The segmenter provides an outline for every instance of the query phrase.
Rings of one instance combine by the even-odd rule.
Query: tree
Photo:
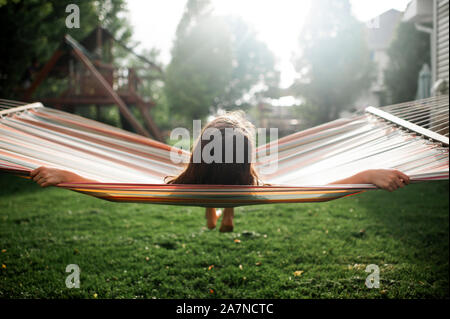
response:
[[[20,93],[16,90],[22,83],[22,75],[34,60],[39,66],[46,62],[62,41],[64,34],[68,33],[77,40],[84,38],[93,28],[100,24],[109,29],[115,37],[123,41],[128,41],[131,35],[131,30],[125,19],[117,17],[118,13],[125,10],[125,0],[103,0],[99,1],[91,0],[52,0],[48,1],[30,0],[0,0],[0,7],[0,96],[10,98],[20,98]],[[80,7],[80,28],[67,29],[65,23],[68,13],[65,12],[66,6],[73,3]]]
[[[414,100],[416,96],[418,81],[418,75],[422,66],[426,63],[430,66],[430,36],[423,32],[418,31],[415,27],[413,23],[403,22],[397,27],[396,34],[387,52],[389,57],[389,63],[385,73],[385,85],[392,104]]]
[[[291,90],[295,95],[300,96],[305,103],[302,109],[303,121],[307,121],[309,126],[315,125],[333,120],[339,117],[341,112],[352,107],[354,102],[363,91],[369,87],[372,79],[371,72],[373,67],[370,58],[370,54],[365,42],[363,25],[352,16],[349,2],[341,0],[318,0],[312,2],[309,15],[300,37],[300,53],[295,62],[295,66],[300,78],[292,85]]]
[[[191,26],[182,36],[177,37],[172,52],[172,59],[166,71],[166,94],[173,113],[179,115],[179,121],[183,122],[204,118],[214,105],[216,98],[224,94],[226,84],[230,82],[231,78],[232,53],[229,34],[224,23],[218,21],[211,17],[202,17],[197,19],[195,25]]]
[[[256,32],[245,23],[242,19],[228,16],[213,16],[210,1],[189,0],[184,14],[177,28],[176,37],[172,51],[172,60],[167,68],[166,77],[166,93],[172,115],[178,115],[178,122],[186,124],[193,119],[201,119],[220,108],[225,109],[242,108],[246,106],[243,96],[258,84],[261,92],[278,85],[279,75],[274,69],[275,58],[264,43],[258,40]]]
[[[249,101],[243,100],[243,96],[257,85],[260,86],[259,90],[254,90],[254,95],[260,95],[264,96],[269,95],[269,91],[279,87],[280,74],[275,68],[275,59],[274,55],[269,49],[266,44],[258,39],[256,31],[248,25],[245,21],[238,17],[227,16],[225,19],[231,33],[233,56],[231,81],[227,84],[224,94],[218,98],[216,106],[227,110],[231,109],[248,107]]]

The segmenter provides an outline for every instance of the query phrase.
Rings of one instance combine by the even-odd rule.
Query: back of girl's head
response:
[[[210,184],[233,185],[255,185],[259,183],[258,175],[252,165],[253,137],[254,126],[250,122],[245,119],[243,111],[234,111],[217,117],[205,126],[202,131],[201,135],[194,145],[188,166],[179,176],[172,179],[168,183],[189,184]]]
[[[252,130],[254,130],[254,125],[248,121],[245,117],[245,113],[242,111],[234,111],[232,112],[228,112],[222,115],[217,116],[204,127],[203,131],[208,128],[213,127],[218,129],[227,128],[233,128],[239,131],[242,131],[243,133],[251,138],[253,133]]]

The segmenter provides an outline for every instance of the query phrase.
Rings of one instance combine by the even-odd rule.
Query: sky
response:
[[[239,15],[255,28],[260,39],[264,41],[275,55],[277,60],[277,67],[281,74],[281,87],[288,87],[297,76],[291,62],[293,54],[297,49],[298,43],[297,39],[310,4],[310,0],[212,0],[216,13],[225,14]],[[129,13],[129,19],[134,30],[133,39],[139,42],[138,50],[156,48],[161,51],[161,61],[166,64],[170,62],[170,53],[177,25],[182,15],[187,0],[127,0]],[[365,22],[392,8],[403,12],[410,0],[350,0],[354,16],[358,19]]]

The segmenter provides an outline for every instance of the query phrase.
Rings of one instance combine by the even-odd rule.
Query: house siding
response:
[[[442,79],[447,81],[448,84],[449,78],[449,0],[436,0],[435,12],[436,22],[435,20],[436,44],[435,58],[436,68],[436,80]]]

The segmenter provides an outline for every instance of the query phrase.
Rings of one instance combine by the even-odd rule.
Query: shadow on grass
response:
[[[359,206],[365,208],[368,216],[375,221],[372,227],[375,234],[391,236],[401,240],[403,244],[411,245],[428,246],[439,245],[448,247],[449,231],[449,216],[448,212],[449,204],[449,185],[448,181],[437,181],[410,185],[393,193],[388,193],[384,191],[377,191],[369,192],[359,197]],[[384,233],[377,233],[377,226],[381,226],[387,231]],[[359,235],[363,236],[367,233],[365,230]],[[443,252],[448,254],[448,250]]]
[[[375,237],[379,243],[391,243],[385,247],[379,246],[388,251],[395,250],[397,254],[388,261],[401,267],[403,272],[408,272],[410,277],[416,279],[419,283],[432,285],[448,297],[449,293],[449,187],[448,181],[436,181],[410,185],[393,193],[381,193],[382,191],[369,192],[359,197],[359,207],[366,210],[366,217],[374,222],[368,222],[365,229],[361,230],[360,237],[370,236]]]
[[[23,193],[29,193],[41,190],[41,188],[34,182],[28,179],[7,173],[0,173],[0,198],[18,194]]]

